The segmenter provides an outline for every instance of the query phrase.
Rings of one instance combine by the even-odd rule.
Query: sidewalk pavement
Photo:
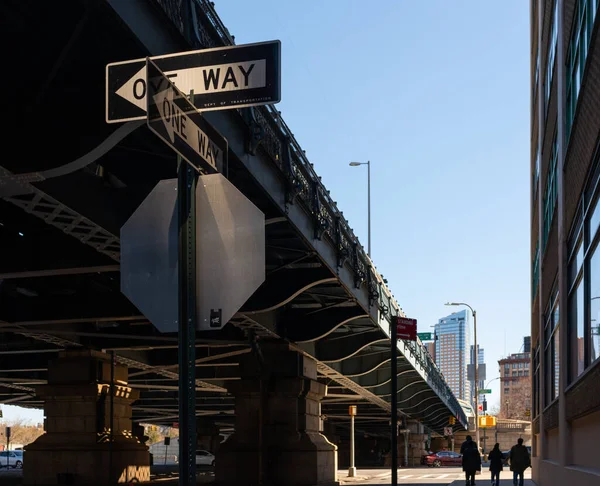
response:
[[[391,471],[387,468],[380,468],[378,469],[357,469],[357,476],[352,478],[347,476],[347,469],[342,470],[338,470],[338,480],[341,485],[375,484],[386,485],[391,484]],[[399,477],[408,474],[415,475],[409,480],[403,480],[399,479],[398,485],[415,485],[414,480],[423,485],[427,482],[439,484],[441,486],[445,484],[453,486],[461,486],[465,484],[465,480],[461,478],[453,481],[451,478],[447,478],[449,483],[436,481],[436,477],[430,477],[428,482],[425,478],[418,478],[419,471],[425,476],[435,476],[435,470],[424,467],[415,467],[413,468],[403,468],[398,470]],[[482,475],[476,475],[476,485],[489,485],[491,481],[489,471],[484,470]],[[501,475],[500,486],[513,486],[512,473],[508,471],[504,471]],[[525,473],[525,477],[524,486],[536,486],[534,482],[530,479],[532,470],[528,469]],[[456,468],[456,472],[451,473],[459,475],[463,474],[460,468]],[[443,474],[443,476],[448,476],[448,474]]]
[[[476,485],[488,485],[492,483],[489,477],[484,479],[476,479]],[[499,485],[502,486],[513,486],[512,478],[508,479],[501,479]],[[465,480],[461,480],[457,480],[452,483],[451,482],[451,486],[458,486],[465,485]],[[525,479],[524,486],[536,486],[534,482],[530,479]]]
[[[347,469],[342,470],[338,470],[338,480],[341,485],[348,484],[358,484],[367,482],[371,482],[378,479],[382,481],[382,484],[390,484],[391,472],[389,469],[357,469],[355,477],[347,477],[348,471]],[[404,468],[403,471],[407,471]]]

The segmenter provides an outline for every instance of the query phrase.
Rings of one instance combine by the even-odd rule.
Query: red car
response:
[[[430,454],[425,457],[425,463],[430,467],[453,466],[462,466],[462,455],[458,453],[450,451],[440,451],[435,453]]]

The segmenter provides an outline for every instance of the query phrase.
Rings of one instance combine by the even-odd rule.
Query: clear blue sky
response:
[[[522,0],[485,1],[333,0],[322,1],[260,0],[244,1],[220,0],[214,6],[238,44],[278,39],[282,42],[282,100],[278,108],[362,242],[367,245],[366,167],[350,168],[347,162],[371,160],[372,216],[372,252],[376,266],[385,277],[404,311],[418,319],[420,331],[430,331],[430,326],[453,309],[443,306],[448,299],[467,302],[478,311],[478,339],[489,364],[488,379],[498,376],[497,360],[506,353],[519,351],[524,336],[530,334],[529,194],[529,2]],[[493,382],[491,404],[499,401],[499,379]]]
[[[277,106],[363,244],[367,245],[366,167],[349,168],[348,161],[372,161],[372,243],[374,260],[407,315],[417,318],[422,332],[452,310],[442,304],[450,299],[467,302],[478,311],[478,339],[485,349],[489,380],[498,376],[497,360],[506,353],[519,351],[524,336],[530,334],[529,192],[529,2],[522,0],[484,1],[336,0],[251,0],[216,0],[216,10],[239,44],[278,39],[282,42],[282,102]],[[17,414],[39,420],[40,415],[5,406],[5,417]],[[499,380],[495,380],[490,405],[499,401]]]

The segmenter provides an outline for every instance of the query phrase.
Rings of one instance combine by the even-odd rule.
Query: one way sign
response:
[[[227,155],[227,142],[202,116],[190,102],[184,94],[179,91],[149,58],[146,65],[147,79],[147,123],[149,128],[187,161],[197,169],[202,169],[206,172],[213,173],[222,171]]]
[[[184,52],[160,56],[155,56],[150,58],[181,92],[187,95],[193,90],[195,95],[194,102],[197,109],[201,111],[221,110],[276,103],[280,101],[280,67],[281,45],[279,40],[260,43]],[[148,87],[146,83],[146,58],[114,63],[106,65],[106,122],[111,123],[145,119]]]

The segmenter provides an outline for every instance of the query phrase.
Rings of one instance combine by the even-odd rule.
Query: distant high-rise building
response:
[[[426,348],[430,355],[433,359],[435,362],[435,341],[430,341],[432,342],[426,342],[425,344]]]
[[[441,318],[435,326],[435,361],[442,372],[447,383],[456,397],[471,403],[471,387],[468,380],[467,367],[470,361],[470,314],[466,309]]]
[[[531,352],[524,352],[522,353],[515,353],[498,361],[500,372],[501,383],[500,392],[500,398],[501,416],[506,418],[521,419],[529,419],[531,415],[531,381],[530,370]]]
[[[474,408],[475,405],[474,401],[475,379],[475,360],[474,345],[470,345],[470,358],[468,370],[468,376],[472,399],[472,404]],[[479,350],[478,368],[477,372],[478,376],[478,390],[485,388],[486,374],[486,366],[484,356],[484,349],[478,346]],[[481,404],[484,398],[481,394],[479,397],[479,403]]]

